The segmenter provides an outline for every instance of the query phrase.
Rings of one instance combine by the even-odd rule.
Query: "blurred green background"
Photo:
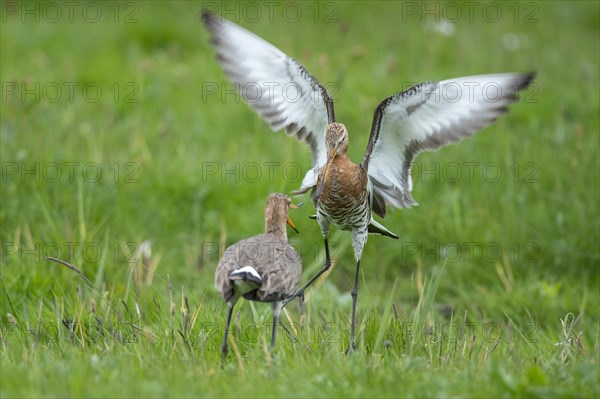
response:
[[[371,236],[363,256],[359,313],[363,319],[363,345],[368,347],[369,318],[393,302],[401,318],[411,317],[429,277],[444,265],[431,317],[535,326],[533,333],[545,347],[505,366],[518,374],[522,363],[542,364],[560,355],[554,344],[566,336],[561,320],[577,320],[567,332],[583,346],[575,364],[585,364],[587,379],[598,375],[599,287],[599,7],[597,2],[227,2],[2,2],[0,146],[2,178],[0,195],[2,355],[3,396],[62,394],[60,384],[45,393],[41,388],[56,371],[30,370],[31,390],[20,387],[15,371],[27,364],[32,349],[10,340],[11,316],[34,323],[38,313],[57,320],[55,308],[89,311],[89,298],[80,295],[81,281],[70,271],[44,261],[46,254],[71,261],[117,302],[134,294],[145,309],[144,324],[160,331],[166,310],[153,311],[153,304],[167,299],[167,274],[178,296],[186,295],[192,307],[212,304],[199,317],[221,323],[225,310],[212,285],[220,249],[263,230],[263,206],[269,192],[296,190],[311,162],[309,147],[271,129],[242,102],[220,69],[198,16],[203,7],[235,21],[299,60],[319,81],[327,83],[336,101],[336,118],[346,124],[351,135],[350,158],[359,161],[366,146],[373,110],[382,99],[417,82],[495,72],[538,71],[535,81],[506,116],[474,138],[416,159],[413,197],[422,205],[390,213],[383,223],[402,238],[398,241]],[[337,267],[308,299],[309,309],[324,309],[324,317],[345,323],[349,316],[350,290],[354,269],[349,233],[335,232],[331,238]],[[306,279],[322,266],[322,241],[317,224],[307,218],[315,210],[306,196],[305,206],[291,215],[302,233],[289,237],[302,254]],[[598,395],[598,380],[592,383],[544,367],[545,384],[573,384],[575,392]],[[414,393],[474,393],[457,379],[454,386],[424,391],[417,381]],[[210,370],[218,365],[218,334],[212,338],[214,361],[197,363]],[[249,360],[259,362],[264,355],[260,346]],[[214,396],[238,391],[212,387]],[[152,395],[162,391],[124,391],[134,395]],[[250,317],[247,304],[241,306],[241,318]],[[164,356],[147,350],[137,356]],[[260,305],[251,312],[269,315]],[[344,394],[358,393],[350,384]]]

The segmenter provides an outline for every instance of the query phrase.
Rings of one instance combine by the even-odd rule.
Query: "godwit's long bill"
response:
[[[349,351],[355,350],[355,319],[359,271],[361,255],[369,233],[379,234],[394,238],[399,238],[373,219],[371,211],[384,219],[387,207],[396,208],[410,207],[417,204],[411,195],[412,186],[410,169],[414,158],[420,151],[434,150],[467,137],[489,125],[508,111],[507,106],[517,100],[517,92],[527,87],[534,77],[534,73],[504,73],[464,77],[421,83],[385,99],[376,107],[367,148],[360,164],[354,164],[348,158],[348,132],[344,125],[335,121],[333,101],[326,89],[297,61],[265,41],[237,25],[218,16],[204,13],[203,20],[212,37],[218,60],[226,73],[252,108],[276,130],[285,129],[286,133],[311,146],[314,164],[312,168],[307,172],[297,193],[306,193],[309,189],[317,211],[317,218],[325,243],[326,259],[324,267],[294,294],[299,296],[317,278],[329,268],[331,263],[327,238],[331,224],[341,229],[351,231],[356,265],[355,283],[351,293],[353,301]],[[285,96],[290,87],[295,87],[300,93],[291,101]],[[254,87],[262,90],[249,90]]]
[[[227,338],[234,305],[240,297],[253,301],[268,302],[272,303],[273,309],[273,321],[271,343],[274,347],[278,319],[284,300],[294,293],[300,280],[302,272],[301,257],[287,241],[286,223],[297,232],[296,228],[288,215],[288,209],[298,206],[291,204],[291,199],[287,195],[276,193],[269,195],[265,209],[265,233],[240,241],[226,249],[217,267],[215,274],[215,286],[228,306],[228,311],[222,347],[222,355],[224,360],[228,349]]]

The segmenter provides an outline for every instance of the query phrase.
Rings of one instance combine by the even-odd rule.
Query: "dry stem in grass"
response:
[[[57,258],[51,257],[46,257],[46,260],[60,264],[77,273],[87,284],[93,291],[99,294],[102,299],[104,299],[119,318],[122,321],[131,327],[141,332],[149,333],[148,331],[144,331],[144,329],[124,318],[121,314],[111,302],[103,296],[101,292],[85,275],[81,270],[72,264],[63,260]],[[158,338],[154,334],[150,332],[154,339]]]

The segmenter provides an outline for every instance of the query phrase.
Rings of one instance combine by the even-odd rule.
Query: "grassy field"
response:
[[[600,379],[599,51],[599,6],[597,2],[386,2],[364,5],[359,2],[204,2],[39,2],[1,3],[1,160],[0,397],[408,397],[599,397]],[[280,133],[274,134],[235,94],[213,58],[199,15],[203,5],[257,33],[300,61],[332,90],[338,118],[350,128],[350,157],[358,162],[366,145],[373,110],[380,100],[417,82],[484,73],[536,70],[538,77],[506,116],[471,140],[416,158],[413,195],[421,206],[392,212],[383,223],[402,238],[398,241],[371,236],[363,255],[358,312],[358,352],[346,358],[354,268],[349,233],[336,231],[330,238],[336,267],[308,291],[303,316],[294,302],[288,308],[274,353],[269,352],[271,307],[245,302],[236,306],[226,365],[221,369],[220,349],[226,309],[212,284],[219,253],[235,241],[263,231],[263,207],[269,192],[296,190],[311,161],[309,149]],[[307,217],[315,212],[307,197],[305,206],[291,214],[301,234],[289,233],[304,262],[304,281],[321,267],[324,257],[318,225]],[[94,290],[73,271],[44,259],[52,255],[78,266],[98,289]]]

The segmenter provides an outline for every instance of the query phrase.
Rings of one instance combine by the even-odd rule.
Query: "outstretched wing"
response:
[[[399,208],[417,205],[411,194],[412,187],[410,168],[415,155],[420,151],[433,150],[445,145],[459,141],[486,127],[508,111],[507,105],[517,100],[517,92],[527,87],[534,77],[535,73],[505,73],[464,77],[435,82],[421,83],[382,101],[376,109],[368,145],[361,164],[368,171],[372,210],[381,217],[385,217],[387,205]]]
[[[323,166],[326,160],[326,151],[324,134],[327,124],[335,121],[333,102],[327,91],[301,64],[261,38],[233,23],[213,14],[203,12],[202,20],[212,36],[212,44],[215,46],[218,60],[240,94],[259,115],[270,124],[274,132],[284,128],[288,136],[295,136],[298,140],[307,142],[312,150],[314,168],[307,173],[301,187],[308,189],[305,185],[315,185],[319,166]]]

